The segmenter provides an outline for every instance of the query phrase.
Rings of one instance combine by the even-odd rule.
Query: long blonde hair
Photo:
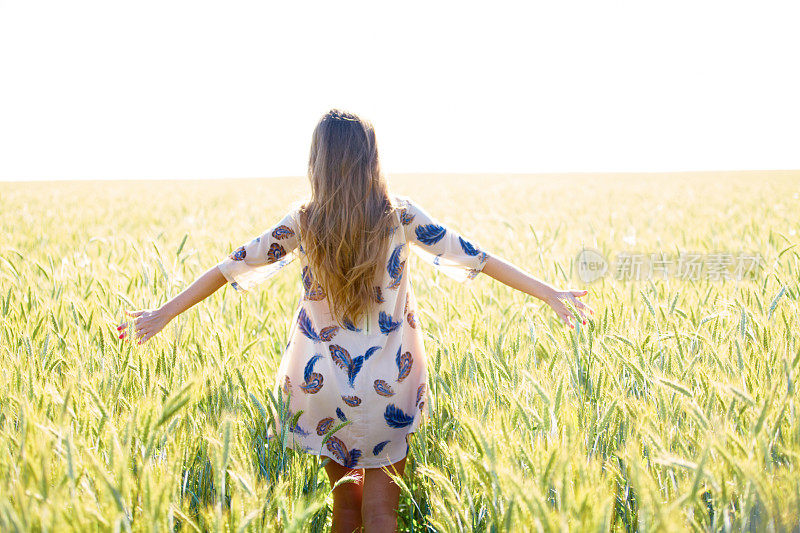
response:
[[[313,133],[309,158],[308,173],[311,189],[311,198],[299,208],[299,223],[300,237],[313,279],[319,283],[327,298],[332,317],[340,326],[348,322],[355,325],[376,299],[376,275],[384,262],[393,223],[394,206],[389,195],[387,183],[380,166],[375,133],[372,123],[350,112],[332,109],[321,118]]]

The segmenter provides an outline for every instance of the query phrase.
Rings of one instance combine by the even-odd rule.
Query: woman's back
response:
[[[436,221],[408,197],[394,196],[394,224],[382,264],[375,277],[374,299],[367,313],[358,323],[344,321],[344,327],[336,325],[327,302],[325,290],[316,280],[298,236],[297,208],[290,211],[280,222],[221,262],[218,267],[237,290],[249,290],[298,256],[301,263],[301,297],[294,315],[288,344],[276,376],[276,384],[288,398],[289,415],[303,411],[291,431],[295,446],[311,452],[330,456],[345,467],[372,468],[393,464],[407,454],[407,434],[415,431],[426,408],[426,357],[408,263],[409,254],[413,248],[421,257],[455,279],[466,281],[473,279],[486,263],[488,255],[455,232]],[[348,422],[331,435],[327,433],[341,422]]]

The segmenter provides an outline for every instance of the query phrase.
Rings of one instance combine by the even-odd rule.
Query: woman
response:
[[[482,272],[507,285],[547,302],[568,326],[573,327],[568,303],[573,305],[583,319],[590,308],[576,299],[587,291],[558,290],[485,251],[437,221],[410,198],[391,194],[380,166],[375,133],[371,123],[354,114],[334,109],[323,116],[313,132],[309,162],[310,200],[291,207],[283,218],[262,234],[235,250],[181,293],[158,309],[130,312],[140,344],[159,332],[171,319],[228,283],[244,294],[299,256],[301,263],[302,296],[296,309],[289,341],[276,374],[276,390],[288,397],[290,446],[330,458],[325,467],[332,487],[345,475],[354,475],[358,483],[343,483],[334,489],[333,530],[395,531],[399,489],[388,473],[403,475],[408,448],[408,436],[416,430],[427,408],[427,368],[422,334],[407,259],[411,250],[455,279],[466,283]],[[302,412],[296,421],[291,414]]]

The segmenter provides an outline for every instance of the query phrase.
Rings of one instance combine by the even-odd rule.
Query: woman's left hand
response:
[[[574,329],[573,319],[578,318],[585,325],[587,317],[587,312],[593,315],[594,311],[591,307],[577,299],[588,294],[588,290],[555,290],[547,297],[543,299],[556,313],[563,322],[572,329]],[[574,316],[567,305],[570,304],[578,311],[578,317]]]
[[[126,314],[134,318],[134,320],[128,322],[124,322],[117,328],[120,333],[119,338],[124,339],[127,335],[126,329],[130,324],[135,326],[134,336],[139,339],[137,344],[142,344],[162,330],[169,322],[173,318],[162,308],[150,310],[125,311]]]

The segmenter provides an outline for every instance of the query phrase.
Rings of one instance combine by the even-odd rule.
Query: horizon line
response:
[[[387,178],[394,176],[498,176],[502,175],[517,176],[566,176],[641,175],[647,175],[654,176],[658,175],[693,174],[717,174],[722,173],[735,174],[758,173],[787,173],[800,172],[800,168],[795,169],[740,169],[652,171],[556,171],[514,172],[492,171],[457,172],[384,172]],[[286,175],[254,176],[206,177],[130,177],[108,178],[0,178],[0,182],[6,183],[89,182],[146,181],[210,181],[243,180],[288,179],[304,179],[306,175]]]

